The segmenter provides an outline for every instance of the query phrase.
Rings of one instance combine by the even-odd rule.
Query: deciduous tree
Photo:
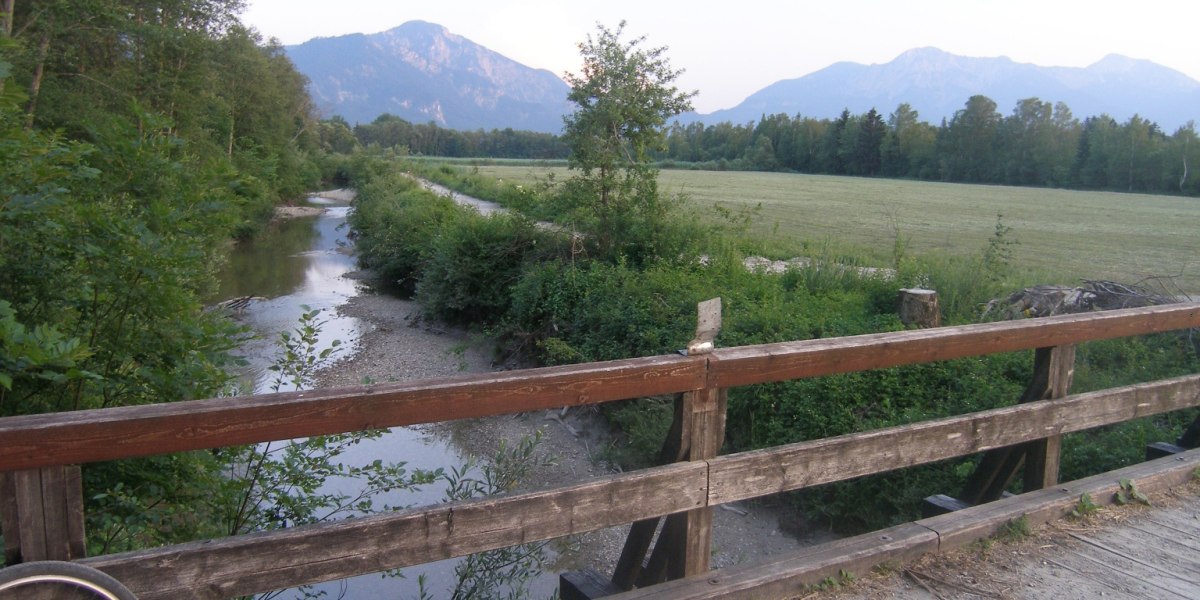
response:
[[[576,201],[589,212],[592,241],[602,255],[645,254],[647,249],[636,250],[630,246],[643,245],[651,240],[645,236],[635,242],[626,235],[662,220],[666,208],[657,188],[657,171],[650,163],[652,151],[664,148],[666,120],[690,109],[695,92],[684,92],[673,84],[683,71],[672,68],[666,56],[666,47],[644,48],[645,36],[626,41],[622,39],[626,23],[622,21],[614,31],[598,23],[596,33],[579,45],[584,67],[579,75],[567,74],[566,79],[572,89],[567,98],[577,106],[575,112],[565,118],[564,137],[571,149],[569,167],[580,172],[568,183]]]

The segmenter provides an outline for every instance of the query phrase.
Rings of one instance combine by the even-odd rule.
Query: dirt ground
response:
[[[360,384],[365,381],[386,382],[496,370],[485,341],[472,339],[465,332],[421,319],[415,303],[386,295],[366,293],[350,299],[338,312],[363,320],[366,332],[350,352],[320,374],[319,387],[332,387]],[[605,459],[604,449],[612,442],[608,427],[594,409],[576,408],[564,413],[559,409],[425,426],[426,430],[451,441],[466,454],[484,457],[494,456],[502,439],[511,447],[523,437],[541,431],[539,451],[553,458],[554,464],[532,473],[527,489],[573,484],[618,470]],[[713,565],[718,568],[747,562],[830,539],[831,535],[821,532],[800,532],[790,510],[770,500],[729,505],[715,510]],[[604,573],[611,573],[624,541],[627,525],[585,534],[568,546],[559,565],[565,570],[587,566]]]

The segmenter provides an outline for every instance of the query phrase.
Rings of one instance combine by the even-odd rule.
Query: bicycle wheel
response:
[[[81,564],[61,561],[34,561],[0,569],[0,598],[5,598],[4,592],[20,587],[31,586],[68,585],[83,589],[104,600],[137,600],[135,595],[114,578],[98,570]]]

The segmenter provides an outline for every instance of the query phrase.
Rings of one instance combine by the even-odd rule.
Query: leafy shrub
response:
[[[456,205],[452,200],[426,191],[410,178],[399,174],[390,174],[374,179],[358,191],[354,209],[348,219],[355,232],[359,261],[362,267],[374,270],[382,280],[395,284],[402,292],[410,294],[414,291],[421,276],[424,263],[431,255],[434,242],[446,227],[467,214],[467,210]]]
[[[485,217],[472,212],[445,224],[430,243],[426,265],[416,289],[416,297],[426,314],[451,323],[490,323],[500,320],[507,312],[511,303],[511,288],[520,277],[525,263],[541,252],[553,252],[552,235],[539,231],[535,224],[525,218],[508,214],[497,214]]]

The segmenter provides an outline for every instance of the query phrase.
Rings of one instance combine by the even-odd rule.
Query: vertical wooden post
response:
[[[1027,444],[1025,454],[1024,491],[1030,491],[1050,487],[1058,484],[1061,443],[1061,435],[1053,435],[1046,438]],[[1051,400],[1066,397],[1073,379],[1076,347],[1072,345],[1042,348],[1036,350],[1035,371],[1040,371],[1040,365],[1045,364],[1045,387],[1041,399]]]
[[[716,457],[723,443],[727,404],[727,391],[722,389],[710,388],[685,394],[685,407],[689,408],[692,415],[691,424],[689,461],[705,460]],[[685,543],[675,569],[669,569],[668,576],[673,579],[706,573],[710,570],[713,511],[712,507],[706,506],[686,512],[686,524]]]
[[[970,505],[993,501],[1000,497],[1023,463],[1025,464],[1025,490],[1041,489],[1057,483],[1059,467],[1059,450],[1061,446],[1061,435],[1052,435],[1042,440],[1012,447],[1000,448],[986,452],[965,486],[959,499]],[[1035,352],[1033,379],[1018,402],[1023,403],[1065,397],[1069,390],[1074,370],[1075,345],[1039,348]]]
[[[663,519],[647,519],[633,524],[612,579],[614,586],[625,590],[710,571],[712,508],[704,507],[687,512],[670,515]],[[724,440],[727,400],[726,390],[707,387],[682,394],[676,401],[674,420],[661,453],[662,461],[705,460],[716,456]],[[717,298],[699,304],[696,337],[688,344],[688,356],[698,356],[711,353],[714,348],[714,340],[721,327],[721,301]],[[664,523],[649,559],[642,564],[660,520]]]
[[[80,468],[76,466],[55,466],[38,469],[0,474],[0,522],[5,538],[5,562],[9,564],[39,560],[72,560],[85,557],[82,489]]]
[[[691,417],[684,420],[688,427],[684,432],[688,450],[687,461],[707,460],[715,457],[723,444],[727,402],[726,391],[705,385],[705,389],[684,393],[683,412]],[[712,535],[712,507],[705,506],[685,513],[683,526],[683,544],[677,551],[676,560],[671,561],[668,570],[668,577],[672,579],[706,573],[710,570],[710,563]],[[721,299],[717,298],[698,304],[698,324],[695,338],[688,344],[688,355],[710,354],[714,348],[713,340],[721,328]]]

